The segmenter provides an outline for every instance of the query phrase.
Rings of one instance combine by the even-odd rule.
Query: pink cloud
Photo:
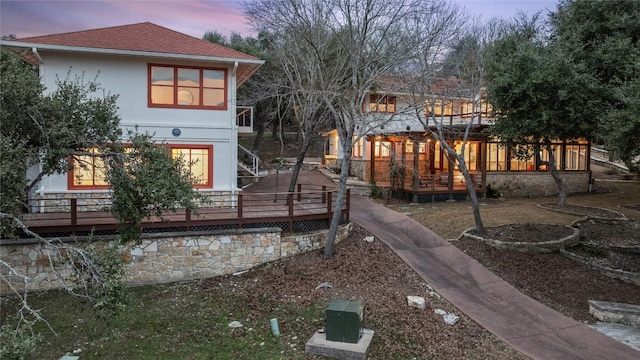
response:
[[[0,3],[0,35],[14,34],[20,37],[25,37],[84,30],[112,26],[143,22],[151,22],[195,37],[200,38],[208,31],[215,30],[228,36],[231,32],[237,32],[243,35],[253,35],[236,1],[208,1],[204,0],[174,1],[150,1],[146,0],[126,1],[103,0],[97,1],[25,1],[3,0]]]

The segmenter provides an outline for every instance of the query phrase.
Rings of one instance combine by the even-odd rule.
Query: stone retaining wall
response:
[[[543,196],[553,196],[558,194],[558,189],[550,173],[546,172],[487,172],[486,180],[493,190],[497,190],[502,194],[508,196],[530,196],[534,197]],[[568,193],[583,193],[589,191],[590,172],[578,171],[580,172],[561,172],[561,176],[567,185]]]
[[[243,271],[264,263],[277,260],[324,247],[328,230],[312,233],[282,236],[280,228],[263,228],[236,230],[150,234],[144,235],[142,243],[138,246],[121,249],[123,259],[127,260],[126,279],[127,284],[141,284],[170,282],[211,277]],[[59,261],[66,252],[55,246],[42,244],[32,238],[14,241],[4,240],[0,243],[0,258],[20,274],[26,275],[28,279],[25,286],[24,279],[9,273],[7,267],[3,265],[0,271],[17,290],[44,290],[72,286],[71,282],[60,282],[53,271],[68,277],[72,272]],[[352,227],[350,223],[340,227],[336,239],[337,243],[348,236]],[[66,242],[78,241],[80,246],[86,246],[88,238],[60,239]],[[113,236],[101,239],[101,245],[109,246],[113,244]],[[8,284],[2,281],[0,288],[2,294],[9,292]]]

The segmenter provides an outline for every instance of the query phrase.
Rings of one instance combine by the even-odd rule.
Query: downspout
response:
[[[39,62],[41,64],[45,63],[39,54],[36,47],[32,47],[32,52]]]
[[[45,195],[44,179],[41,179],[38,187],[34,191],[34,195],[38,192],[40,196],[39,207],[39,212],[44,214],[45,210],[44,208],[45,204],[44,193]],[[32,47],[31,51],[38,61],[39,63],[39,73],[40,79],[44,79],[44,69],[40,65],[44,64],[44,60],[40,56],[36,47]],[[39,162],[39,173],[41,173],[43,167],[41,162]]]
[[[231,119],[231,128],[233,129],[232,134],[235,136],[234,145],[231,150],[232,151],[231,162],[230,161],[231,167],[230,172],[231,174],[235,173],[236,176],[231,185],[231,192],[232,204],[237,204],[237,197],[236,193],[238,185],[237,184],[238,179],[237,175],[238,147],[238,128],[236,122],[236,101],[237,103],[236,94],[236,82],[237,84],[236,78],[237,74],[238,62],[236,61],[233,68],[232,73],[230,91],[232,94],[230,101],[231,101],[230,107]]]

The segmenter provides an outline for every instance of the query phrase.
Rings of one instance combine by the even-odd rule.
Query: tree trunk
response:
[[[460,173],[461,172],[465,179],[466,185],[472,204],[472,212],[474,217],[475,227],[476,232],[480,233],[484,233],[484,226],[481,217],[480,213],[479,202],[476,190],[465,162],[463,156],[456,154],[458,160]]]
[[[334,205],[333,214],[327,237],[324,254],[324,259],[328,259],[332,258],[334,251],[334,245],[337,232],[341,217],[341,211],[346,199],[346,188],[351,151],[349,147],[349,154],[344,156],[341,166],[341,173],[339,179],[338,191],[337,198]]]
[[[303,139],[303,143],[302,147],[298,152],[295,165],[292,174],[291,180],[288,191],[290,193],[294,192],[298,177],[300,171],[303,164],[306,153],[309,147],[311,142],[309,137],[306,135]]]
[[[262,141],[268,122],[261,122],[258,127],[258,130],[255,138],[254,139],[251,151],[254,153],[256,153],[260,146],[262,142]]]
[[[549,156],[549,162],[550,172],[552,177],[558,188],[559,193],[558,206],[565,206],[566,202],[567,194],[567,188],[566,184],[560,175],[557,169],[555,158],[555,154],[549,142],[545,145]]]

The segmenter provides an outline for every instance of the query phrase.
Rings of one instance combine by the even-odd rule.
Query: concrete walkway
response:
[[[598,359],[609,360],[640,359],[640,352],[592,329],[526,296],[433,232],[411,218],[370,201],[366,197],[352,196],[350,215],[351,220],[364,228],[384,242],[440,294],[461,311],[510,345],[534,359]]]

